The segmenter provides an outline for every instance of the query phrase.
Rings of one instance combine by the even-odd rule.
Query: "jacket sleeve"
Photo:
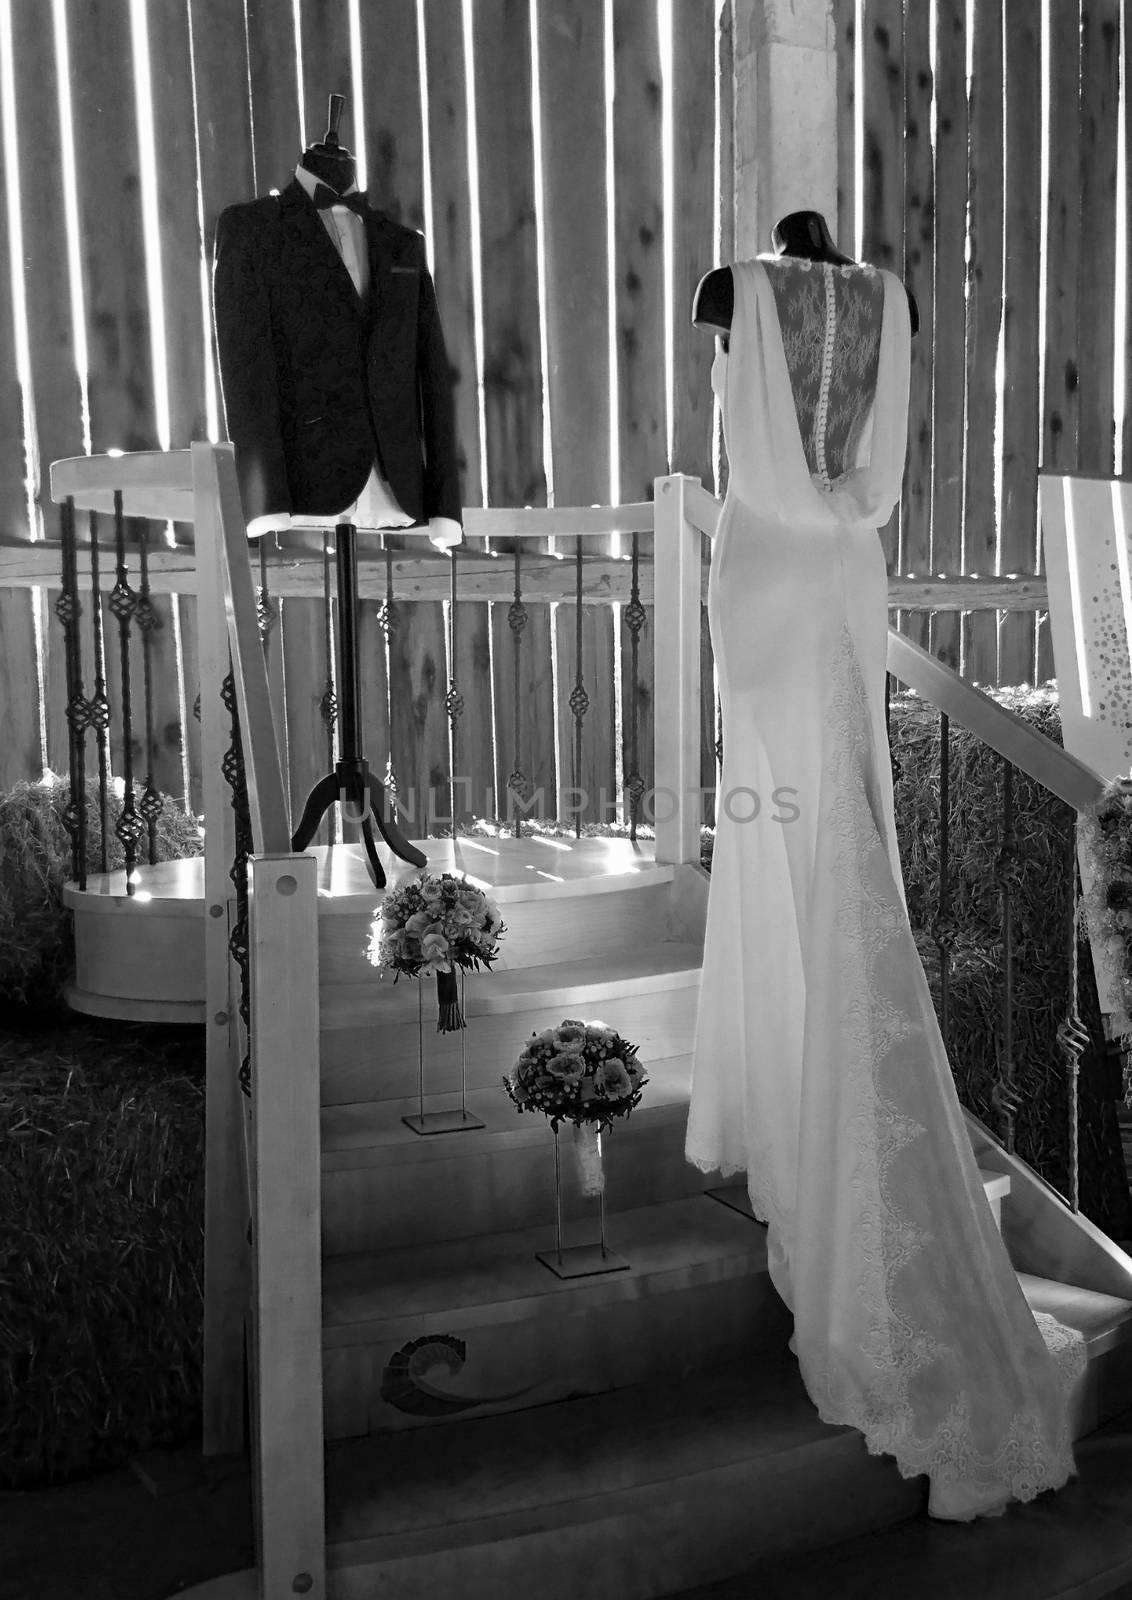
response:
[[[434,285],[424,255],[424,239],[420,243],[420,286],[418,302],[417,356],[421,410],[421,434],[424,452],[423,520],[441,517],[460,522],[462,507],[460,477],[455,418],[454,375],[446,350]]]
[[[267,290],[258,267],[254,224],[246,205],[227,208],[218,219],[215,241],[213,284],[214,317],[223,401],[228,435],[235,448],[236,467],[246,523],[265,514],[289,514],[291,509],[280,420],[279,392]]]

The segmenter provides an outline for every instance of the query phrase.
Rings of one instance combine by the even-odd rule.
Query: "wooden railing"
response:
[[[187,452],[65,460],[52,466],[52,495],[77,509],[194,523],[205,803],[206,1079],[204,1453],[240,1448],[240,1394],[232,1392],[247,1338],[259,1594],[325,1594],[320,1213],[319,1014],[316,862],[291,850],[289,818],[231,446],[196,444]]]

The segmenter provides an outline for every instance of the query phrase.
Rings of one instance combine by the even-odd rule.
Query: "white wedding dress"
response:
[[[755,1214],[767,1224],[771,1278],[796,1320],[792,1343],[806,1388],[823,1421],[859,1428],[871,1453],[891,1453],[904,1476],[930,1475],[929,1512],[962,1521],[1062,1485],[1074,1471],[1066,1399],[1085,1359],[1081,1334],[1029,1309],[986,1199],[907,915],[896,838],[884,706],[888,578],[879,535],[900,493],[906,446],[910,330],[905,290],[890,273],[774,258],[737,263],[730,354],[718,354],[711,378],[722,408],[730,476],[709,570],[708,614],[720,684],[723,754],[685,1154],[701,1169],[745,1174]]]

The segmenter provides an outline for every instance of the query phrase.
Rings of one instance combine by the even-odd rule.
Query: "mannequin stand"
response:
[[[373,820],[394,855],[417,867],[427,867],[427,857],[404,837],[386,803],[386,792],[382,783],[371,773],[361,751],[360,673],[357,628],[357,604],[358,596],[356,527],[349,523],[339,523],[335,530],[339,639],[338,684],[341,718],[341,752],[333,771],[318,781],[310,792],[291,843],[294,851],[303,851],[314,836],[321,821],[335,803],[342,805],[346,820],[360,823],[370,877],[377,888],[384,888],[387,880],[374,842]]]

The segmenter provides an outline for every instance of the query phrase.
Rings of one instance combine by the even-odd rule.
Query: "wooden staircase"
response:
[[[706,878],[697,866],[654,866],[649,845],[613,840],[554,841],[555,881],[541,876],[549,845],[499,839],[474,873],[499,903],[507,927],[497,971],[466,980],[468,1101],[484,1128],[422,1138],[400,1120],[417,1106],[417,987],[379,978],[363,956],[375,892],[359,889],[324,895],[321,906],[323,1353],[328,1594],[344,1597],[596,1596],[647,1600],[905,1520],[924,1508],[925,1482],[902,1480],[890,1459],[869,1457],[859,1434],[819,1422],[787,1348],[792,1322],[767,1277],[765,1230],[751,1215],[744,1188],[702,1176],[682,1159]],[[603,1018],[638,1042],[651,1079],[639,1110],[605,1139],[609,1244],[631,1262],[628,1271],[559,1280],[534,1255],[554,1242],[553,1141],[542,1116],[518,1116],[498,1082],[530,1032],[571,1015]],[[1132,1300],[1021,1273],[1029,1301],[1090,1334],[1090,1365],[1075,1402],[1078,1435],[1132,1403]],[[429,1109],[455,1104],[457,1040],[433,1033],[430,985],[424,994]],[[1009,1219],[1012,1175],[986,1166],[987,1202]],[[433,871],[458,868],[450,841],[424,841]],[[567,1219],[572,1238],[595,1224],[577,1209]]]
[[[682,1160],[708,880],[699,863],[698,783],[703,534],[713,533],[720,507],[690,478],[658,478],[648,512],[655,540],[654,665],[656,786],[677,801],[650,843],[532,839],[422,841],[433,869],[462,871],[488,886],[509,928],[497,971],[467,981],[469,1101],[483,1128],[420,1137],[402,1123],[417,1092],[417,991],[377,977],[363,955],[376,900],[353,850],[295,854],[230,446],[194,444],[191,451],[55,462],[52,493],[84,509],[151,518],[194,521],[206,830],[203,868],[141,869],[129,895],[119,873],[67,893],[76,919],[75,1005],[104,1014],[204,1021],[207,1064],[205,1450],[215,1452],[238,1431],[244,1332],[249,1350],[258,1568],[198,1589],[198,1600],[287,1594],[475,1600],[477,1596],[651,1600],[906,1520],[923,1508],[926,1486],[866,1451],[860,1434],[818,1421],[787,1347],[791,1322],[768,1282],[764,1231],[731,1186],[714,1185]],[[610,1021],[637,1044],[651,1077],[642,1106],[607,1138],[609,1241],[630,1262],[625,1271],[562,1281],[534,1256],[553,1242],[553,1144],[542,1120],[514,1113],[500,1083],[530,1031],[573,1015]],[[1087,1335],[1090,1358],[1073,1403],[1077,1437],[1132,1404],[1132,1261],[969,1117],[973,1149],[1026,1295]],[[1096,800],[1099,777],[898,634],[889,633],[889,671],[1079,811]],[[248,865],[252,1099],[240,1096],[239,978],[230,960],[233,843],[220,689],[231,651],[254,849]],[[428,1035],[430,1105],[451,1107],[459,1080],[455,1040]],[[506,514],[510,534],[552,515],[595,534],[621,528],[623,508]]]

